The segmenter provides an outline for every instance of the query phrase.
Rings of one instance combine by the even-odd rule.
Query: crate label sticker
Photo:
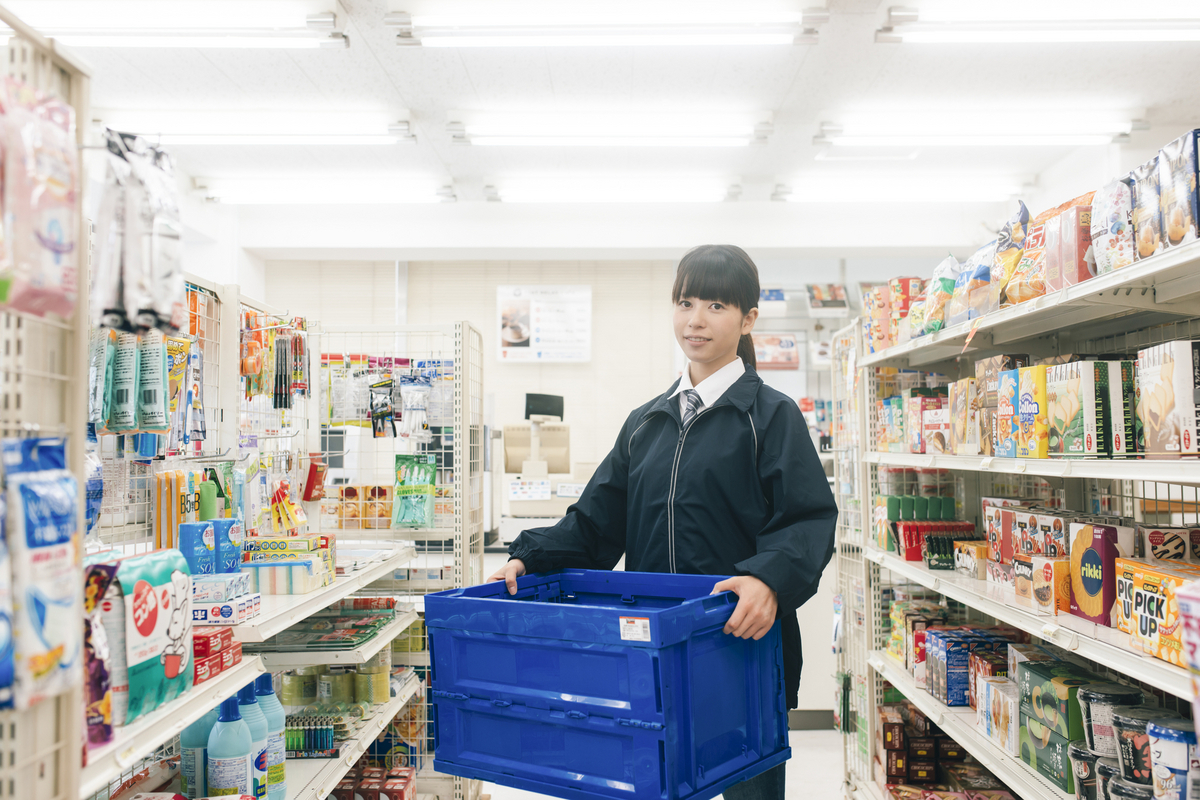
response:
[[[627,617],[620,617],[620,632],[622,640],[647,642],[651,641],[650,627],[648,618]]]
[[[519,501],[539,501],[551,499],[551,480],[518,480],[509,482],[509,499]]]
[[[560,483],[557,487],[557,497],[562,498],[580,498],[586,484],[574,483]]]

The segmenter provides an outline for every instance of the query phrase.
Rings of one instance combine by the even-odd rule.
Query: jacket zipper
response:
[[[669,559],[669,565],[671,573],[675,573],[676,569],[675,548],[674,504],[677,481],[679,463],[683,446],[688,432],[702,414],[708,412],[713,406],[699,410],[693,418],[681,431],[673,463],[668,502]]]

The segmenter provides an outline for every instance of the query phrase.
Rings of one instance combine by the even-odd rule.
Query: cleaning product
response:
[[[252,795],[252,767],[251,763],[253,742],[250,729],[241,716],[237,695],[222,701],[217,721],[209,735],[207,756],[206,789],[208,796],[240,795]]]
[[[215,531],[216,552],[215,573],[240,573],[243,556],[244,539],[242,523],[237,517],[231,519],[214,519],[210,521]]]
[[[239,711],[251,731],[252,745],[251,753],[252,795],[258,800],[263,800],[267,797],[268,785],[268,727],[266,718],[258,704],[254,681],[241,688],[238,693]]]
[[[180,766],[182,795],[194,799],[208,796],[206,780],[207,747],[210,734],[218,719],[219,709],[214,708],[183,731],[180,736],[181,761]]]
[[[259,707],[264,715],[267,723],[268,745],[268,800],[286,800],[287,794],[285,766],[286,751],[284,737],[286,717],[283,707],[274,691],[271,673],[264,673],[256,679],[255,691]]]

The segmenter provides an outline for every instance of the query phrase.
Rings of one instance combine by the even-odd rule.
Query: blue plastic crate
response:
[[[704,800],[789,759],[780,624],[757,643],[722,633],[738,599],[733,593],[709,594],[720,576],[565,570],[520,578],[515,598],[499,582],[427,595],[425,605],[432,668],[435,770],[565,798],[636,798],[640,800]]]

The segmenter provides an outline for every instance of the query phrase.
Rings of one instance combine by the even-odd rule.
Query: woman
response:
[[[671,390],[630,414],[614,446],[567,515],[552,527],[524,531],[511,545],[509,563],[489,580],[505,580],[511,594],[520,575],[562,568],[612,569],[624,554],[627,570],[735,576],[716,583],[712,592],[733,591],[739,599],[724,632],[744,638],[761,639],[777,619],[782,620],[785,675],[790,709],[796,705],[802,658],[797,609],[814,594],[833,549],[837,509],[801,412],[794,401],[764,384],[757,374],[751,333],[758,315],[759,284],[756,266],[742,249],[727,244],[695,247],[680,261],[673,289],[675,336],[689,359],[688,367]],[[729,800],[783,800],[783,764],[724,792]]]

